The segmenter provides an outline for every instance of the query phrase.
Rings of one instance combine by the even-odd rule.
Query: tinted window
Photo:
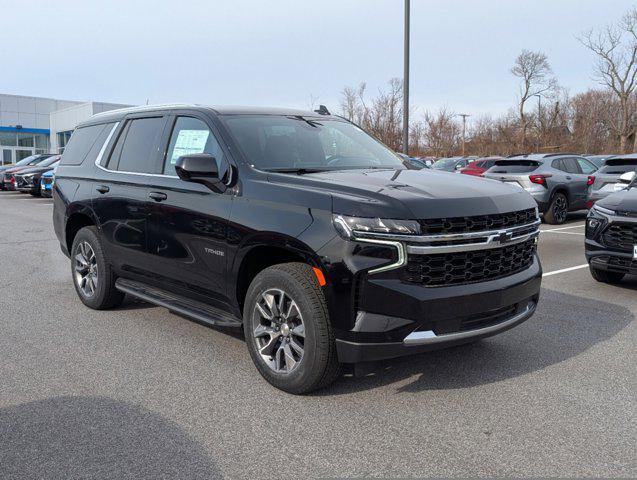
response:
[[[582,172],[583,173],[588,175],[596,171],[598,169],[595,165],[588,161],[584,159],[580,158],[576,159],[576,160]]]
[[[562,160],[564,164],[568,173],[577,174],[582,173],[580,169],[579,165],[575,158],[566,158]]]
[[[635,159],[612,159],[607,161],[606,165],[599,170],[599,173],[612,174],[619,174],[627,172],[633,171],[637,172],[637,158]]]
[[[174,167],[177,160],[180,156],[191,154],[206,153],[215,157],[220,165],[224,155],[221,147],[208,127],[203,121],[190,117],[178,117],[175,123],[166,157],[164,161],[163,173],[169,175],[176,175]]]
[[[113,125],[114,124],[102,124],[79,128],[75,130],[64,150],[61,161],[61,165],[79,165],[83,163],[85,159],[90,157],[91,161],[95,161],[95,159]]]
[[[541,165],[539,162],[530,160],[501,160],[493,162],[495,164],[490,170],[489,168],[489,173],[524,173],[531,172],[537,169],[537,167]]]
[[[109,163],[109,169],[117,170],[126,172],[147,173],[156,173],[155,161],[157,157],[157,145],[164,121],[163,117],[148,118],[136,119],[128,121],[126,127],[121,133]]]

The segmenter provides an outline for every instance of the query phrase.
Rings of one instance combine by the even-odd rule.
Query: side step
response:
[[[166,308],[175,313],[186,316],[207,324],[216,326],[237,327],[241,326],[241,320],[231,314],[201,302],[182,297],[142,283],[121,278],[118,278],[114,286],[119,290],[147,302]]]

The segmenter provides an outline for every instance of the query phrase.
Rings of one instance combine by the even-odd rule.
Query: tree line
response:
[[[569,151],[592,154],[637,152],[637,8],[633,8],[615,23],[600,30],[590,30],[577,37],[582,46],[594,54],[593,76],[598,86],[572,96],[554,77],[547,55],[542,52],[523,50],[515,60],[509,72],[519,80],[518,103],[507,112],[498,116],[485,115],[473,117],[469,123],[465,134],[467,155],[505,155],[534,151]],[[358,124],[396,151],[402,150],[402,80],[395,78],[390,80],[387,87],[370,98],[366,84],[362,83],[357,87],[345,87],[341,93],[340,106],[342,116]],[[426,110],[417,120],[410,123],[410,155],[448,156],[461,154],[463,139],[463,125],[459,114],[446,107],[433,111]]]

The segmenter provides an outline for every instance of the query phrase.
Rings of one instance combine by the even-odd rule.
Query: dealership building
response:
[[[120,104],[97,102],[85,102],[36,97],[5,94],[0,94],[0,164],[11,164],[36,153],[62,153],[76,125],[97,113],[130,106]]]

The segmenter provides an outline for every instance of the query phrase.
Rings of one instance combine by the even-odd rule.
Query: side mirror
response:
[[[209,154],[202,153],[198,154],[185,155],[178,158],[175,164],[175,169],[179,178],[185,181],[202,184],[206,186],[216,193],[224,193],[227,187],[220,175],[218,162],[215,157]]]
[[[632,182],[636,175],[634,171],[630,171],[632,172],[626,172],[622,174],[619,178],[620,182],[625,184],[629,184]]]

